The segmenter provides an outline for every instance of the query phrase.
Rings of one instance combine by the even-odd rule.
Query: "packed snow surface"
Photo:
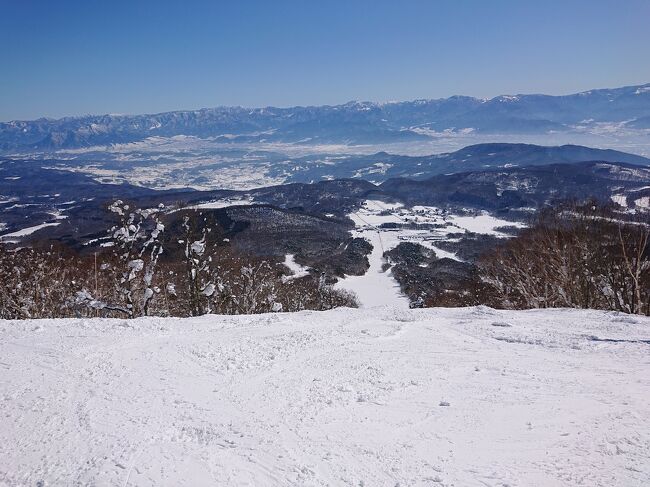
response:
[[[353,232],[353,236],[365,238],[373,247],[371,252],[368,256],[369,267],[363,276],[346,276],[335,284],[335,288],[351,291],[355,294],[360,307],[370,307],[386,305],[391,305],[398,309],[408,308],[409,302],[408,298],[401,292],[399,283],[394,279],[391,270],[383,270],[382,266],[384,262],[383,253],[391,248],[385,246],[382,238],[383,232],[372,230],[366,230],[358,232]]]
[[[403,310],[383,308],[232,317],[216,316],[182,319],[0,321],[0,485],[133,485],[390,486],[434,485],[461,486],[649,486],[650,482],[650,319],[610,313],[572,310],[496,311],[486,308]]]

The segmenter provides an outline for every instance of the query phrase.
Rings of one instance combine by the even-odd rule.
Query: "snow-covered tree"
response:
[[[88,285],[90,276],[82,270],[89,266],[88,259],[75,255],[63,248],[53,247],[42,249],[25,248],[14,250],[0,246],[0,319],[14,319],[74,316],[74,304],[70,299],[77,291]]]
[[[161,237],[165,228],[160,218],[165,205],[160,204],[157,208],[147,209],[132,208],[121,200],[117,200],[107,208],[118,217],[118,223],[108,231],[108,245],[112,250],[111,265],[116,276],[115,285],[119,302],[112,302],[93,295],[88,288],[77,294],[77,303],[96,309],[121,312],[129,317],[149,315],[152,300],[161,290],[154,282],[159,258],[163,251]]]
[[[178,242],[184,246],[184,258],[187,287],[187,296],[190,313],[193,317],[211,312],[212,297],[215,293],[216,285],[213,278],[214,272],[212,265],[212,253],[214,245],[208,241],[208,236],[211,230],[200,213],[193,218],[188,215],[183,215],[183,239]],[[199,220],[198,224],[196,216]]]

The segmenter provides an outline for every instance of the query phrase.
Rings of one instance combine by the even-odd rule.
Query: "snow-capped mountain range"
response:
[[[562,96],[536,94],[499,96],[491,99],[482,99],[466,96],[387,103],[355,102],[332,106],[267,107],[263,108],[221,107],[143,115],[97,115],[0,123],[0,151],[75,148],[140,141],[150,137],[186,135],[226,142],[296,142],[313,144],[330,143],[362,144],[425,140],[446,133],[472,133],[537,134],[569,132],[609,132],[619,130],[642,131],[650,129],[650,83],[643,85],[594,90]]]

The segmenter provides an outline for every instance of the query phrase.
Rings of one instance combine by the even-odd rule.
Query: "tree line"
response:
[[[170,215],[166,208],[138,209],[117,200],[108,208],[116,219],[96,251],[79,252],[59,245],[14,250],[0,246],[0,318],[7,319],[73,317],[197,316],[209,313],[226,314],[247,314],[283,311],[320,310],[357,305],[354,295],[334,288],[326,275],[315,272],[297,279],[289,275],[280,262],[238,252],[224,236],[212,213],[185,209]],[[589,308],[650,315],[650,224],[646,215],[624,215],[611,208],[592,204],[582,205],[565,204],[540,211],[527,229],[487,251],[473,264],[441,260],[430,262],[428,267],[438,271],[426,273],[418,264],[409,267],[423,272],[407,274],[401,286],[426,291],[417,297],[420,306],[462,306],[482,304],[503,309],[549,308],[556,307]]]
[[[478,262],[478,272],[481,284],[485,285],[485,300],[497,307],[513,309],[564,307],[612,310],[628,313],[650,315],[650,224],[646,214],[624,215],[610,207],[590,203],[585,205],[566,204],[540,211],[531,226],[512,239],[484,254]]]

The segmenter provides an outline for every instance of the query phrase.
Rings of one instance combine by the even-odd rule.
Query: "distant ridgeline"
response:
[[[612,89],[600,89],[565,96],[531,95],[499,96],[488,100],[459,96],[442,99],[384,103],[352,102],[342,105],[281,108],[270,107],[262,108],[223,107],[145,115],[110,115],[71,117],[55,120],[13,121],[0,124],[0,150],[13,150],[75,148],[139,141],[149,137],[170,137],[180,135],[210,138],[229,143],[282,142],[366,144],[406,141],[429,140],[431,136],[447,131],[512,134],[558,132],[611,129],[643,130],[650,128],[650,84]]]

